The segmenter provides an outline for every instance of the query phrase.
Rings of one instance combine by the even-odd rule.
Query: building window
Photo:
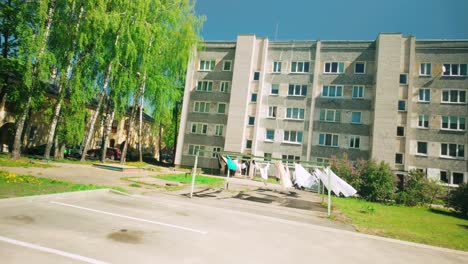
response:
[[[341,120],[341,112],[337,110],[331,109],[321,109],[320,112],[320,121],[333,122],[340,122]]]
[[[213,82],[211,81],[198,81],[198,84],[196,90],[199,91],[212,91],[213,86]]]
[[[322,91],[322,97],[332,97],[330,98],[338,97],[342,97],[343,93],[343,86],[338,86],[330,85],[328,86],[323,86]]]
[[[278,95],[279,93],[279,84],[272,84],[271,87],[271,95]]]
[[[275,73],[279,73],[281,72],[282,62],[278,61],[274,61],[276,62],[273,62],[273,72]]]
[[[277,114],[277,106],[270,106],[269,108],[268,117],[271,118],[276,118]]]
[[[428,128],[429,126],[429,116],[427,115],[419,115],[418,118],[418,128]]]
[[[215,60],[202,60],[200,61],[199,70],[202,71],[213,71],[215,67]]]
[[[294,62],[294,60],[291,64],[291,72],[294,73],[305,73],[309,72],[309,68],[310,64],[309,62],[298,62],[300,61]]]
[[[253,116],[249,116],[248,123],[248,125],[254,125],[255,121],[255,117]]]
[[[230,60],[226,60],[224,61],[223,62],[223,71],[231,71],[232,67],[232,61]]]
[[[319,135],[319,145],[324,146],[328,146],[337,147],[338,145],[339,136],[337,134],[321,133]]]
[[[246,149],[251,149],[252,147],[252,140],[246,140]]]
[[[418,92],[418,101],[421,102],[430,102],[430,89],[428,88],[420,88]]]
[[[405,128],[402,126],[397,126],[397,136],[400,137],[404,137],[405,135]]]
[[[467,64],[444,64],[443,69],[444,70],[443,75],[446,76],[467,76]]]
[[[306,96],[307,92],[307,85],[301,85],[295,84],[297,85],[291,84],[289,85],[288,94],[290,96]]]
[[[254,81],[258,81],[260,77],[260,72],[254,72],[254,76],[253,79]]]
[[[189,145],[188,148],[188,155],[196,155],[198,150],[204,150],[205,148],[205,146],[197,145]],[[203,156],[203,153],[200,153],[200,156]]]
[[[399,84],[403,84],[404,85],[408,84],[408,75],[406,74],[400,74],[399,80]]]
[[[427,155],[427,142],[422,142],[418,141],[417,144],[417,154],[423,155]]]
[[[441,155],[442,157],[459,158],[464,158],[464,145],[458,144],[441,143]]]
[[[324,73],[344,73],[344,63],[342,62],[325,62]]]
[[[218,103],[218,106],[217,113],[221,114],[225,114],[226,110],[226,104],[224,103]]]
[[[302,141],[302,132],[300,131],[284,131],[284,141],[286,142],[301,143]]]
[[[207,134],[207,124],[201,123],[192,123],[191,133],[196,134]]]
[[[359,99],[363,98],[364,92],[364,86],[353,86],[352,94],[352,98],[355,99]]]
[[[429,63],[421,63],[420,66],[420,76],[431,76],[431,64]]]
[[[442,93],[442,102],[445,103],[466,103],[466,91],[462,90],[443,90]]]
[[[285,162],[289,162],[300,161],[300,156],[288,155],[282,155],[282,160]]]
[[[354,73],[357,74],[365,74],[365,66],[366,66],[365,62],[356,62],[355,64],[355,68]]]
[[[194,112],[203,113],[208,113],[209,111],[209,103],[207,102],[203,102],[195,101],[194,104]]]
[[[440,181],[445,183],[449,183],[449,175],[447,171],[440,171]]]
[[[273,141],[274,139],[275,130],[267,129],[266,132],[266,140]]]
[[[264,161],[271,161],[272,157],[272,153],[264,153]]]
[[[360,147],[360,136],[350,136],[350,138],[349,147],[352,148],[359,149]]]
[[[316,161],[318,164],[319,165],[325,166],[329,164],[329,160],[328,158],[324,158],[318,157],[317,156]]]
[[[442,121],[441,128],[447,130],[455,130],[464,131],[466,128],[465,122],[465,118],[464,117],[450,116],[442,116]]]
[[[464,174],[459,172],[452,172],[452,184],[460,185],[461,184],[464,182]]]
[[[218,158],[219,152],[221,152],[221,148],[219,147],[213,147],[212,159],[213,158]]]
[[[252,93],[251,96],[251,102],[257,102],[257,93]]]
[[[396,153],[395,156],[395,164],[401,164],[399,165],[403,164],[403,154],[401,153]]]
[[[215,135],[218,136],[223,136],[224,130],[224,125],[216,125],[215,128]]]
[[[287,108],[286,117],[287,119],[291,119],[304,120],[304,117],[305,109],[301,108]]]
[[[398,103],[398,111],[406,111],[406,101],[404,100],[399,100]]]
[[[222,81],[220,84],[220,92],[225,92],[226,94],[229,90],[229,82],[225,81]]]
[[[361,119],[362,113],[360,112],[352,112],[351,115],[351,123],[356,124],[361,124]]]

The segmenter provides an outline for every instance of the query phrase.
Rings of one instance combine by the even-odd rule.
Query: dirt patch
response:
[[[141,231],[133,231],[125,229],[124,229],[119,230],[119,231],[111,233],[106,237],[109,239],[119,242],[133,244],[138,244],[142,242],[143,236],[143,232]]]
[[[29,224],[34,222],[36,220],[33,217],[25,215],[17,215],[15,216],[7,217],[7,219],[13,222],[24,224]]]

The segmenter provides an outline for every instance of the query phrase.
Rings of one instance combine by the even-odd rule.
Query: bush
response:
[[[350,160],[349,161],[345,152],[342,157],[339,159],[333,155],[330,160],[330,165],[333,172],[357,190],[359,190],[361,185],[361,179],[359,171],[356,168]]]
[[[468,216],[468,184],[466,183],[459,185],[459,187],[458,188],[454,188],[449,194],[448,201],[448,205],[452,207],[456,210],[462,213],[463,215]]]
[[[395,177],[392,172],[389,165],[383,161],[378,163],[374,160],[370,160],[366,162],[363,161],[356,163],[357,169],[361,174],[361,185],[358,191],[363,198],[369,201],[378,202],[384,202],[392,198],[395,190]]]
[[[395,199],[397,203],[402,204],[409,206],[414,206],[420,204],[424,204],[428,199],[428,198],[425,192],[427,179],[426,179],[424,174],[420,171],[412,170],[405,177],[402,192],[397,193]]]

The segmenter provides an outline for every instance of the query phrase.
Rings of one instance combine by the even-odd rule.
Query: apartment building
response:
[[[422,169],[429,177],[451,184],[468,182],[467,153],[468,138],[466,134],[468,77],[468,40],[418,40],[413,36],[404,36],[398,33],[380,33],[375,41],[270,41],[266,38],[258,38],[254,35],[239,35],[236,41],[216,42],[205,42],[203,50],[194,54],[188,66],[181,121],[175,160],[176,165],[193,166],[196,150],[201,148],[212,151],[229,151],[288,160],[326,161],[332,156],[340,156],[345,152],[351,160],[364,159],[382,160],[390,164],[397,175],[403,175],[411,169]],[[205,153],[199,157],[198,165],[205,168],[218,168],[215,155]]]

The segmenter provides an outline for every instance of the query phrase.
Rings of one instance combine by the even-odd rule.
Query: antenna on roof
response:
[[[276,42],[278,35],[278,30],[279,24],[277,21],[276,26],[276,27],[274,39]]]

